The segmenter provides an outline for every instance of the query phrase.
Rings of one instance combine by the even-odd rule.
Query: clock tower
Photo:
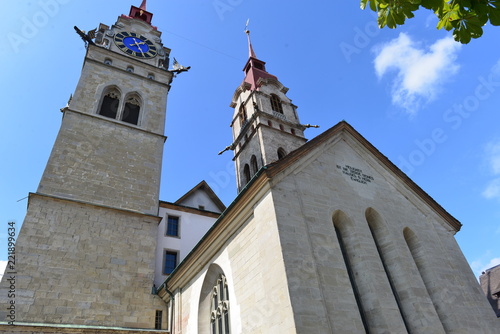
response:
[[[67,106],[62,109],[62,124],[36,193],[30,194],[27,214],[16,244],[16,325],[29,327],[86,328],[88,333],[121,328],[152,329],[166,328],[166,304],[152,292],[155,264],[155,253],[158,222],[160,174],[161,172],[167,97],[174,74],[168,70],[170,50],[162,45],[161,32],[151,24],[153,14],[147,11],[145,1],[138,7],[132,6],[129,15],[121,15],[113,25],[100,24],[98,28],[88,33],[76,29],[87,44],[82,73],[74,93]],[[1,304],[6,305],[8,283],[5,279],[0,287]],[[8,320],[6,308],[1,307],[0,321]]]
[[[267,72],[265,62],[257,58],[250,39],[250,31],[246,30],[248,41],[249,56],[244,68],[245,78],[235,92],[230,105],[234,110],[233,118],[231,124],[233,136],[233,144],[227,148],[234,150],[234,158],[236,170],[238,191],[241,191],[244,187],[257,172],[262,167],[280,159],[292,151],[303,145],[307,141],[304,137],[304,130],[307,126],[300,124],[297,112],[297,108],[286,95],[288,89],[273,75]]]
[[[148,214],[156,215],[158,211],[159,186],[164,138],[166,100],[173,74],[167,70],[169,50],[161,44],[161,34],[151,23],[152,14],[147,12],[143,3],[143,9],[132,6],[129,16],[121,15],[113,26],[101,24],[95,34],[95,42],[89,41],[81,76],[71,101],[63,110],[63,123],[38,189],[40,193]]]

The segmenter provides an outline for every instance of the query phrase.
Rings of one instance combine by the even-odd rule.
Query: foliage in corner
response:
[[[403,25],[406,19],[414,17],[414,12],[421,7],[434,11],[439,20],[437,27],[439,29],[453,30],[453,36],[456,41],[465,44],[469,43],[471,39],[480,37],[483,33],[483,26],[488,22],[495,26],[500,25],[500,0],[454,0],[450,1],[442,0],[361,0],[361,9],[369,8],[378,13],[378,24],[380,28],[387,26],[390,28],[395,28],[399,25]]]

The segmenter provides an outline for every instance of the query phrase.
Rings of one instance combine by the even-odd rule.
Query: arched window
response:
[[[120,92],[115,88],[111,88],[104,94],[99,111],[99,114],[106,117],[112,118],[116,118],[120,102],[119,97],[120,99]]]
[[[249,182],[251,178],[250,168],[248,164],[245,164],[243,172],[244,174],[245,180],[245,184]]]
[[[258,169],[258,165],[256,156],[254,155],[252,155],[251,159],[251,163],[252,171],[254,174],[257,173]]]
[[[247,120],[247,115],[245,105],[242,104],[239,109],[239,115],[240,125],[242,129],[246,124]]]
[[[138,123],[141,105],[140,98],[136,95],[135,94],[128,97],[127,97],[122,115],[122,121],[133,124],[137,125]]]
[[[198,333],[230,334],[230,308],[229,283],[224,274],[224,271],[216,264],[212,263],[207,270],[200,293],[200,297],[198,311]]]
[[[210,324],[210,334],[230,334],[229,317],[229,300],[227,282],[225,275],[221,274],[217,280],[216,284],[213,288],[211,301]]]
[[[286,152],[285,151],[283,148],[279,148],[277,152],[278,156],[278,160],[279,160],[285,157],[286,156]]]
[[[277,112],[283,114],[283,110],[281,100],[276,94],[271,94],[271,98],[270,98],[272,110]]]

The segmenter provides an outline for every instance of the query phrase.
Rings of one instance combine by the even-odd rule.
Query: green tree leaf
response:
[[[471,38],[478,38],[482,36],[483,32],[483,26],[488,23],[496,26],[500,26],[500,0],[360,0],[360,6],[362,10],[368,8],[378,13],[378,24],[380,28],[385,27],[394,28],[404,24],[406,19],[414,17],[414,12],[422,7],[433,11],[438,19],[437,29],[453,30],[453,35],[455,40],[465,44],[470,42]]]

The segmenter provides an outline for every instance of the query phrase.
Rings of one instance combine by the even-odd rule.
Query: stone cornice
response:
[[[61,108],[61,112],[65,113],[68,112],[72,112],[81,115],[99,119],[104,121],[109,122],[118,126],[132,128],[139,131],[155,136],[157,136],[163,139],[163,141],[166,141],[167,137],[167,136],[146,130],[138,126],[130,124],[125,122],[121,122],[114,119],[95,114],[88,113],[77,110],[71,109],[69,107]]]
[[[156,215],[154,215],[143,213],[137,211],[120,208],[103,205],[93,203],[74,199],[45,194],[36,192],[38,193],[29,193],[28,202],[28,206],[32,198],[40,197],[45,198],[62,201],[91,206],[103,209],[111,210],[120,212],[124,214],[132,214],[146,217],[151,218],[155,220],[159,223],[162,218]]]

